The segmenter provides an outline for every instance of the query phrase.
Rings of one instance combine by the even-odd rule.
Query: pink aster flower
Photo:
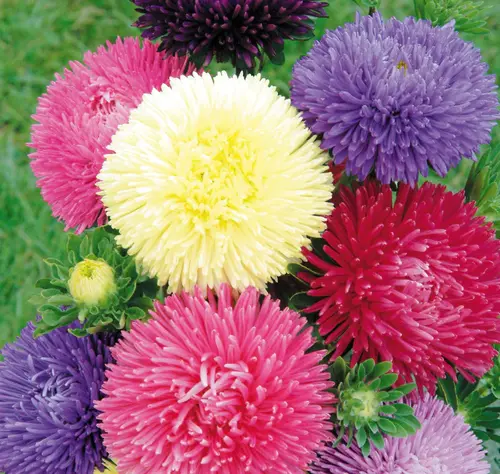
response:
[[[449,374],[454,378],[456,368],[469,380],[482,375],[492,366],[492,360],[496,353],[493,344],[500,341],[500,245],[491,226],[475,215],[476,209],[473,203],[464,204],[464,194],[447,192],[444,187],[427,183],[419,189],[412,189],[407,185],[400,185],[395,202],[390,187],[369,182],[354,191],[344,187],[336,197],[337,205],[328,220],[328,229],[323,235],[323,252],[303,250],[314,272],[298,274],[311,285],[308,294],[317,300],[306,310],[311,313],[319,312],[318,324],[328,343],[336,343],[334,358],[353,348],[352,364],[368,358],[393,361],[393,368],[408,382],[414,376],[419,386],[433,390],[437,379]]]
[[[206,302],[197,289],[194,296],[187,294],[168,296],[164,305],[157,302],[151,322],[134,324],[131,332],[125,334],[113,354],[118,364],[111,366],[103,391],[108,396],[99,406],[106,445],[112,458],[118,460],[118,471],[138,474],[177,473],[192,474],[291,473],[302,474],[324,441],[331,439],[329,417],[335,397],[327,391],[332,387],[325,365],[320,363],[325,354],[321,351],[306,352],[314,342],[309,330],[302,331],[305,320],[289,309],[281,311],[278,303],[268,297],[259,304],[259,292],[253,288],[246,289],[236,302],[232,303],[229,287],[222,285],[218,300],[211,294]]]
[[[428,395],[414,404],[415,414],[423,426],[416,434],[406,438],[395,438],[387,436],[382,450],[374,449],[365,459],[356,443],[349,448],[344,444],[323,450],[309,470],[313,474],[471,474],[488,474],[490,470],[481,442],[474,434],[461,415],[455,415],[452,408],[441,401]]]
[[[158,52],[158,47],[146,41],[142,47],[137,39],[130,38],[118,39],[116,43],[107,42],[107,47],[101,46],[96,53],[87,52],[84,57],[84,63],[70,62],[71,70],[65,70],[64,77],[56,75],[56,80],[49,85],[47,93],[40,97],[36,113],[33,117],[38,123],[33,126],[31,147],[36,151],[30,155],[32,159],[31,165],[43,197],[51,207],[54,216],[65,222],[67,230],[73,227],[79,233],[95,224],[102,225],[106,223],[106,215],[96,185],[96,177],[101,168],[109,144],[119,125],[127,122],[130,110],[138,106],[144,94],[169,82],[169,78],[192,73],[194,69],[185,58],[167,57]]]

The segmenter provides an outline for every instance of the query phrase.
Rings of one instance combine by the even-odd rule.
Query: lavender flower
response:
[[[103,459],[107,454],[102,441],[100,430],[97,426],[97,411],[94,407],[94,402],[101,398],[100,390],[104,379],[105,365],[112,360],[108,347],[114,342],[115,337],[111,335],[90,336],[78,338],[68,333],[66,328],[60,328],[37,339],[33,338],[34,326],[30,323],[23,331],[17,341],[3,349],[4,362],[0,362],[0,469],[10,474],[92,474],[95,468],[104,469]]]
[[[162,43],[160,49],[181,55],[190,54],[198,64],[209,65],[214,55],[218,62],[230,61],[237,67],[243,69],[252,69],[257,65],[255,60],[262,61],[265,53],[274,62],[281,63],[284,57],[283,50],[283,39],[306,39],[312,36],[313,25],[310,17],[321,17],[326,16],[324,8],[328,4],[317,0],[132,0],[142,15],[135,24],[139,27],[144,28],[143,37],[150,39],[161,38]]]
[[[363,180],[374,169],[378,179],[385,183],[397,179],[414,185],[420,174],[427,176],[429,166],[442,176],[459,163],[461,157],[473,158],[480,145],[489,141],[491,130],[499,116],[497,110],[498,102],[494,75],[486,75],[488,66],[482,60],[478,49],[462,40],[454,30],[452,24],[436,28],[429,22],[406,18],[403,23],[393,18],[385,22],[377,15],[358,18],[355,23],[327,33],[295,67],[292,82],[292,102],[301,111],[306,122],[313,132],[323,136],[322,147],[333,152],[336,164],[346,162],[346,172]]]
[[[441,401],[426,394],[424,398],[413,403],[415,414],[423,426],[416,434],[406,438],[398,438],[386,437],[383,450],[372,450],[369,456],[365,458],[355,442],[349,449],[344,443],[335,448],[328,448],[319,454],[318,458],[309,470],[313,474],[392,474],[419,473],[488,474],[490,469],[485,457],[486,453],[482,448],[480,441],[473,433],[460,415],[455,415],[452,408]]]

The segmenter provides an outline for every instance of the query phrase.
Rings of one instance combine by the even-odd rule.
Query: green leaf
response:
[[[401,403],[395,403],[391,405],[391,406],[396,409],[397,415],[402,416],[414,415],[413,414],[413,408],[405,404]]]
[[[371,449],[370,443],[365,443],[361,448],[362,454],[364,457],[368,457],[370,453]]]
[[[392,405],[381,405],[379,409],[379,412],[386,414],[392,414],[396,413],[396,408]]]
[[[446,403],[452,407],[455,412],[458,406],[458,399],[456,390],[456,386],[454,382],[448,375],[445,379],[438,379],[438,385],[440,392]]]
[[[371,440],[377,448],[381,450],[382,449],[384,448],[384,440],[380,432],[376,432],[378,433],[373,433],[370,437]]]
[[[375,361],[372,359],[366,359],[362,364],[362,365],[364,368],[366,375],[367,376],[369,376],[371,374],[375,367]]]
[[[345,360],[341,357],[337,357],[333,364],[332,365],[333,376],[333,380],[337,385],[342,381],[345,379],[347,372],[348,369]]]
[[[126,310],[126,314],[129,319],[132,320],[138,320],[146,318],[146,314],[144,310],[140,308],[136,307],[131,307]]]
[[[373,391],[378,391],[380,388],[381,383],[381,379],[379,378],[378,378],[374,380],[369,384],[370,389]]]
[[[367,440],[367,434],[364,427],[361,427],[356,433],[356,440],[360,448],[361,447],[365,444],[365,443]]]
[[[381,399],[385,402],[390,402],[398,400],[402,398],[403,394],[397,390],[394,390],[394,389],[389,392],[380,392],[379,395]]]
[[[392,363],[388,361],[384,361],[377,364],[374,368],[370,376],[370,380],[371,379],[377,378],[388,372],[392,369]]]
[[[386,374],[380,377],[380,383],[379,390],[382,390],[391,387],[398,379],[398,375],[394,373],[389,373],[391,374]]]
[[[380,429],[389,434],[393,433],[397,431],[396,427],[392,421],[388,418],[384,417],[382,417],[378,420],[378,424],[380,428]]]
[[[53,286],[51,282],[51,279],[43,278],[45,279],[40,279],[35,283],[36,288],[40,288],[45,289],[52,288]]]
[[[52,296],[48,299],[48,303],[59,306],[71,306],[75,304],[74,300],[73,299],[70,295],[66,294],[58,294],[53,296]]]
[[[416,390],[416,384],[414,383],[409,383],[397,387],[397,390],[403,394],[403,395],[407,395],[413,391],[415,388]]]
[[[307,308],[311,306],[315,303],[315,299],[307,295],[307,292],[301,292],[297,293],[290,298],[288,302],[288,306],[295,311],[300,312]]]

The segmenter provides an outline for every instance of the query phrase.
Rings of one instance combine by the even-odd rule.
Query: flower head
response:
[[[105,304],[109,297],[116,292],[116,286],[114,272],[113,268],[103,260],[96,260],[86,258],[76,264],[71,273],[68,283],[68,287],[71,295],[78,304],[82,304],[86,306],[101,305]]]
[[[94,470],[103,468],[102,460],[107,454],[101,438],[101,432],[97,424],[97,411],[94,404],[101,396],[100,390],[104,379],[105,366],[112,361],[109,346],[115,341],[113,336],[92,336],[78,338],[68,333],[66,329],[58,329],[50,334],[34,339],[34,326],[30,323],[22,332],[20,338],[14,343],[6,346],[2,352],[5,359],[0,365],[0,469],[10,474],[92,474]]]
[[[310,237],[318,237],[325,226],[325,217],[331,210],[332,179],[326,164],[328,157],[323,153],[294,108],[259,76],[230,77],[223,72],[214,78],[207,74],[172,79],[171,85],[144,97],[142,104],[132,112],[129,123],[120,128],[109,147],[116,153],[108,155],[99,176],[103,199],[113,227],[119,231],[116,241],[130,252],[150,276],[158,276],[160,286],[168,282],[170,291],[192,290],[196,284],[203,289],[225,283],[240,291],[251,285],[263,289],[268,282],[285,273],[288,264],[302,259],[300,246],[310,246]]]
[[[395,389],[390,388],[396,381],[399,375],[389,372],[393,365],[387,361],[376,364],[373,359],[368,359],[348,370],[344,360],[340,357],[332,364],[332,372],[335,385],[334,392],[337,396],[338,401],[334,417],[334,421],[337,432],[337,440],[334,447],[343,439],[344,433],[348,432],[348,445],[350,445],[355,431],[356,439],[359,447],[365,456],[370,452],[372,443],[381,449],[384,445],[384,439],[381,433],[387,433],[392,436],[403,437],[414,433],[421,427],[413,413],[413,409],[404,403],[394,403],[415,389],[416,384],[412,383],[399,386]]]
[[[139,40],[128,38],[100,47],[96,53],[86,52],[83,64],[76,62],[71,63],[71,70],[66,70],[64,77],[57,75],[55,80],[40,99],[34,119],[39,123],[33,126],[31,146],[36,150],[30,155],[32,168],[43,196],[52,209],[54,216],[64,221],[67,229],[75,228],[78,233],[95,225],[103,225],[106,221],[106,215],[95,183],[112,137],[120,124],[127,122],[130,110],[139,104],[144,93],[148,93],[166,83],[173,77],[192,72],[194,66],[189,66],[185,58],[165,57],[157,51],[157,46],[147,42],[141,47]]]
[[[306,311],[319,314],[318,325],[327,342],[336,342],[335,357],[344,353],[352,346],[354,364],[361,359],[389,360],[402,378],[433,390],[437,379],[449,374],[455,377],[455,367],[469,380],[482,375],[492,366],[492,359],[496,353],[493,344],[500,342],[500,242],[496,240],[492,226],[484,223],[484,217],[475,217],[476,208],[473,203],[464,204],[464,194],[447,192],[444,187],[427,183],[419,189],[412,189],[407,185],[400,185],[394,202],[390,187],[368,182],[353,191],[344,187],[338,194],[338,204],[328,221],[328,229],[323,235],[322,247],[314,251],[304,251],[313,272],[298,274],[311,286],[308,294],[317,300]]]
[[[163,0],[132,0],[142,15],[135,24],[139,27],[144,28],[143,37],[153,40],[161,37],[161,49],[173,54],[192,55],[196,62],[208,65],[214,56],[218,62],[231,61],[233,65],[245,69],[252,69],[266,54],[274,62],[282,62],[284,39],[308,39],[312,34],[312,17],[321,17],[326,16],[324,8],[328,4],[317,0],[273,0],[273,2],[258,0],[174,0],[167,2]]]
[[[137,323],[113,351],[118,363],[110,369],[104,391],[108,397],[99,404],[106,445],[116,459],[119,471],[143,474],[182,472],[188,474],[225,473],[229,474],[273,472],[285,474],[302,473],[324,441],[329,440],[329,416],[334,399],[328,391],[332,386],[325,365],[319,363],[324,356],[322,351],[306,352],[313,343],[311,332],[303,329],[305,321],[296,313],[288,309],[281,311],[278,303],[268,297],[260,304],[257,289],[248,289],[233,304],[228,286],[221,286],[218,301],[210,293],[208,303],[197,290],[194,296],[185,293],[167,298],[164,305],[157,302],[153,318],[147,324]]]
[[[323,450],[309,470],[313,474],[422,474],[486,474],[491,471],[486,459],[486,453],[481,446],[481,442],[473,433],[460,415],[455,415],[451,407],[441,401],[426,394],[424,398],[414,403],[415,414],[423,426],[417,433],[407,438],[399,438],[386,437],[384,449],[374,449],[368,457],[363,456],[359,447],[354,443],[349,449],[345,444]]]
[[[83,325],[70,329],[71,333],[80,336],[106,330],[114,331],[129,328],[132,320],[147,319],[149,310],[154,306],[152,300],[156,295],[158,288],[155,281],[139,275],[133,258],[127,255],[125,251],[116,246],[114,235],[105,227],[86,231],[81,237],[69,233],[66,261],[47,259],[52,271],[51,278],[38,280],[39,293],[29,300],[37,307],[40,315],[35,336],[44,334],[56,328],[69,325],[78,319]]]
[[[427,176],[429,165],[442,177],[464,157],[473,158],[480,145],[489,141],[491,130],[499,116],[497,111],[498,101],[494,76],[486,75],[488,67],[481,59],[480,51],[460,38],[451,24],[444,27],[432,27],[431,23],[407,18],[402,22],[393,18],[385,22],[377,15],[357,18],[355,23],[327,33],[295,67],[292,82],[292,103],[303,112],[304,119],[313,132],[323,136],[322,147],[333,152],[336,164],[346,162],[346,173],[364,180],[373,169],[378,179],[384,183],[399,181],[415,184],[420,174]]]

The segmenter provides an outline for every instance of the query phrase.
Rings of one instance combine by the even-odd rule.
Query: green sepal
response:
[[[140,274],[133,258],[115,244],[115,233],[108,228],[98,228],[86,231],[82,236],[68,235],[66,261],[47,259],[46,263],[50,266],[53,277],[39,280],[36,284],[40,291],[31,300],[40,315],[40,319],[37,323],[36,335],[40,335],[59,327],[65,326],[78,319],[83,327],[73,329],[72,333],[80,336],[105,330],[114,331],[130,327],[130,322],[139,319],[144,320],[148,318],[148,312],[153,306],[153,300],[159,291],[156,281]],[[71,295],[68,284],[73,267],[85,259],[105,261],[113,270],[115,284],[108,295],[97,304],[86,306],[76,301]]]

